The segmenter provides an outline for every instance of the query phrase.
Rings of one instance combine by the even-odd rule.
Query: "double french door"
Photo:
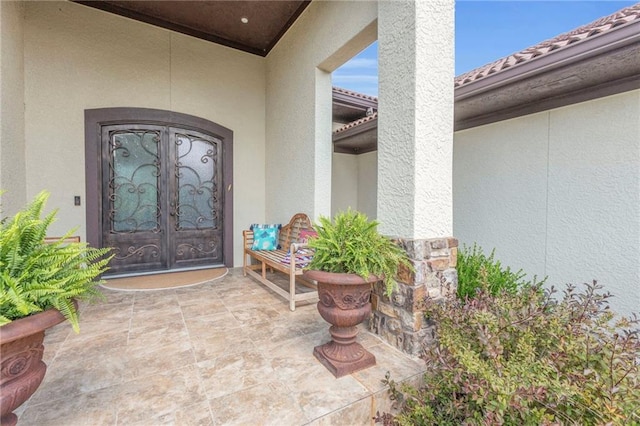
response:
[[[110,264],[109,274],[167,270],[206,266],[223,265],[223,220],[224,186],[222,170],[223,148],[222,139],[197,131],[172,126],[120,124],[101,126],[102,151],[101,164],[102,246],[113,248],[115,255]]]

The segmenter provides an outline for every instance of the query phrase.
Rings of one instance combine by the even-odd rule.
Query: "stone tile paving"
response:
[[[392,409],[387,392],[381,381],[389,370],[395,380],[416,380],[424,369],[421,360],[403,354],[360,326],[359,342],[376,356],[378,365],[368,369],[337,379],[313,357],[312,348],[329,340],[328,324],[318,314],[314,303],[299,303],[295,312],[290,312],[286,301],[250,278],[243,277],[241,268],[234,268],[222,279],[192,287],[149,292],[118,292],[104,289],[106,299],[102,303],[81,306],[81,334],[76,334],[64,323],[47,332],[44,357],[49,369],[40,388],[17,412],[20,426],[133,425],[370,425],[375,412]]]

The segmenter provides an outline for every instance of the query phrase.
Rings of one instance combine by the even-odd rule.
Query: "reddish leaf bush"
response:
[[[553,289],[546,292],[538,285],[524,287],[515,292],[501,292],[493,296],[487,291],[479,291],[475,298],[462,301],[454,295],[443,302],[427,301],[426,316],[436,324],[438,343],[425,350],[424,359],[428,368],[421,388],[399,386],[387,377],[392,397],[400,404],[400,413],[395,416],[388,414],[378,416],[376,420],[389,425],[543,425],[572,424],[587,425],[616,424],[625,425],[640,424],[640,323],[637,316],[616,319],[609,309],[609,294],[600,293],[601,286],[594,282],[580,291],[570,284],[558,300]]]

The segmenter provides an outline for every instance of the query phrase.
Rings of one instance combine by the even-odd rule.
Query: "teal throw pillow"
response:
[[[276,250],[278,247],[278,238],[281,225],[279,224],[255,224],[250,227],[254,233],[254,239],[252,247],[252,250]]]

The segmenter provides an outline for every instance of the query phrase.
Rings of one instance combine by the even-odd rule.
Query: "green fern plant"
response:
[[[372,274],[385,280],[386,294],[390,295],[396,286],[395,277],[401,264],[408,268],[413,269],[405,251],[391,240],[377,231],[378,221],[368,221],[367,215],[350,209],[335,215],[332,222],[329,218],[321,216],[315,227],[318,235],[309,239],[308,245],[316,251],[307,269],[338,273],[349,273],[356,274],[366,279]]]
[[[57,241],[47,244],[45,240],[48,228],[55,219],[57,210],[42,216],[49,193],[44,191],[37,195],[33,201],[12,217],[0,219],[0,326],[29,315],[52,308],[59,310],[71,324],[75,331],[79,332],[78,314],[74,300],[92,300],[100,295],[97,286],[100,282],[97,278],[107,269],[110,249],[98,249],[89,247],[86,243],[78,243],[65,241],[76,229],[71,230]]]

